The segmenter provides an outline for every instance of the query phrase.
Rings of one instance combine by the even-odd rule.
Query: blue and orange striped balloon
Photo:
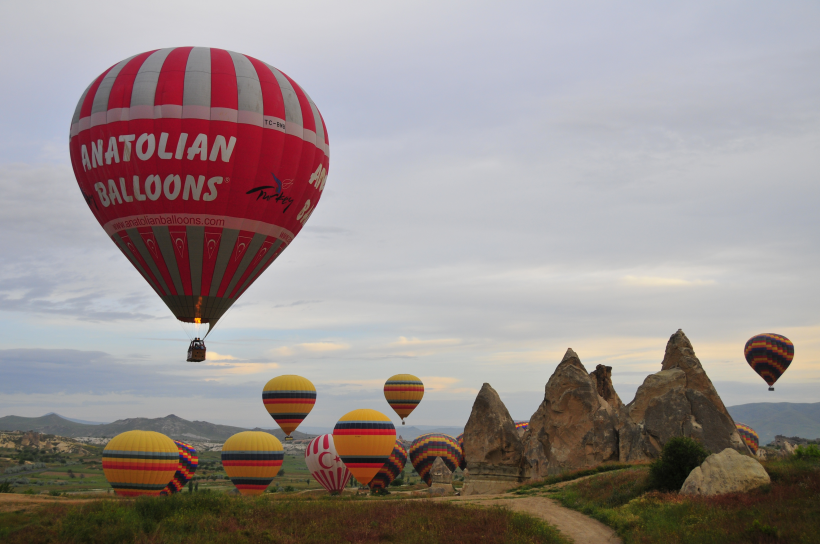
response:
[[[345,465],[358,482],[363,485],[368,485],[387,460],[393,449],[396,438],[395,428],[387,416],[375,410],[369,409],[357,409],[343,416],[337,423],[333,432],[333,439],[336,450]]]
[[[763,333],[750,338],[745,345],[744,354],[747,361],[754,371],[764,379],[769,386],[769,391],[774,391],[774,384],[788,368],[794,357],[794,345],[789,339],[782,335],[770,333]]]
[[[281,468],[285,456],[281,442],[274,436],[266,432],[254,431],[245,431],[233,435],[224,443],[221,456],[223,466],[227,474],[239,492],[244,495],[259,495],[263,493]]]
[[[408,454],[407,450],[401,442],[397,439],[394,447],[388,459],[382,467],[369,483],[370,490],[384,489],[398,477],[404,469],[408,458]]]
[[[294,375],[283,375],[272,379],[264,386],[262,396],[266,410],[277,423],[286,435],[284,440],[292,440],[291,435],[311,411],[316,401],[317,394],[315,387],[311,381],[303,377]]]
[[[175,442],[163,434],[151,431],[132,430],[122,433],[114,437],[105,447],[102,457],[103,470],[107,480],[117,494],[123,496],[159,495],[173,477],[179,464],[179,452]]]
[[[736,427],[740,436],[744,442],[749,448],[753,455],[756,455],[759,448],[759,435],[750,427],[741,423],[736,423]]]
[[[160,494],[163,495],[168,495],[180,492],[192,478],[198,466],[198,458],[195,448],[188,444],[174,439],[179,451],[179,463],[173,479],[171,481]]]
[[[429,487],[432,483],[432,478],[430,470],[437,456],[441,457],[447,467],[453,472],[460,467],[463,461],[463,452],[456,439],[448,435],[436,433],[431,433],[420,436],[414,440],[408,452],[410,460],[414,468],[421,478]]]

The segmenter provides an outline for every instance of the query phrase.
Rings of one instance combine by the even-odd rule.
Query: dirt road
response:
[[[563,535],[571,539],[577,544],[622,544],[622,540],[617,535],[614,530],[600,522],[575,511],[562,506],[550,498],[537,496],[533,497],[521,497],[506,494],[504,495],[470,496],[466,497],[443,497],[431,499],[439,501],[446,500],[458,503],[471,504],[482,506],[502,506],[518,512],[522,512],[542,519],[559,530]]]
[[[0,496],[0,512],[7,512],[25,510],[38,507],[49,504],[78,504],[93,501],[99,499],[78,499],[67,497],[59,497],[44,495],[32,495],[9,493],[2,493]]]

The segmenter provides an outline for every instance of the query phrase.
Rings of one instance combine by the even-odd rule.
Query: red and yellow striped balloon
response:
[[[750,427],[742,423],[736,423],[736,427],[741,438],[748,447],[753,455],[756,455],[759,448],[759,435]]]
[[[103,469],[106,479],[118,495],[125,496],[158,495],[174,477],[179,461],[179,452],[175,442],[163,434],[151,431],[134,430],[122,433],[113,438],[105,447],[102,458]]]
[[[227,474],[239,492],[244,495],[259,495],[263,493],[279,471],[283,463],[284,453],[281,442],[274,436],[266,432],[254,431],[245,431],[233,435],[224,443],[221,456],[223,466]]]
[[[311,411],[316,401],[316,390],[313,384],[306,378],[294,375],[283,375],[272,379],[264,386],[262,397],[266,410],[277,423],[286,435],[285,440],[292,440],[291,435]]]
[[[375,410],[369,409],[357,409],[343,416],[337,423],[333,432],[333,439],[336,450],[347,468],[360,484],[367,486],[389,458],[395,444],[396,433],[395,428],[387,416]]]
[[[391,407],[399,416],[402,420],[404,426],[404,420],[415,409],[422,399],[424,394],[424,386],[421,380],[416,376],[409,374],[397,374],[388,379],[384,386],[384,394],[387,401]]]

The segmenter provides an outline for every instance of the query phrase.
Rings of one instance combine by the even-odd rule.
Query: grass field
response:
[[[308,543],[355,543],[384,542],[428,544],[433,543],[520,543],[567,544],[555,530],[535,518],[498,508],[482,508],[419,500],[372,501],[349,498],[279,499],[270,495],[254,498],[200,492],[169,497],[141,498],[136,500],[102,499],[79,505],[59,504],[43,506],[37,509],[0,514],[0,541],[7,543],[40,543],[51,542],[96,543],[133,542],[137,543],[272,542],[283,544]]]
[[[736,493],[713,497],[696,497],[647,491],[648,467],[636,467],[598,475],[547,493],[564,505],[594,517],[616,529],[625,543],[710,544],[820,543],[820,465],[817,461],[791,459],[763,463],[772,478],[771,485],[746,493]]]

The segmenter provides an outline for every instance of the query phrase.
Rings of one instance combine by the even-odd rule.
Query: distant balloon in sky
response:
[[[329,147],[326,126],[315,104],[298,84],[276,68],[247,55],[208,47],[178,47],[149,51],[125,59],[99,74],[82,94],[72,117],[69,143],[72,166],[83,198],[103,229],[180,321],[193,324],[197,338],[199,324],[209,324],[209,332],[221,317],[293,240],[315,209],[324,188],[329,165]]]
[[[312,439],[305,451],[305,461],[308,469],[315,480],[332,494],[340,494],[344,489],[352,475],[340,458],[335,448],[332,434],[325,434]]]
[[[393,449],[386,462],[369,483],[370,490],[384,489],[388,486],[401,474],[405,467],[408,457],[408,451],[401,442],[397,439]]]
[[[316,390],[312,382],[300,376],[292,375],[283,375],[272,379],[264,386],[262,397],[266,410],[277,423],[286,435],[285,441],[293,440],[291,435],[311,411],[316,401]]]
[[[400,417],[404,426],[404,419],[415,409],[422,399],[424,394],[424,386],[421,380],[416,376],[409,374],[398,374],[388,379],[384,386],[384,394],[387,401],[393,409]]]
[[[239,492],[243,495],[259,495],[263,493],[281,468],[284,457],[284,452],[281,442],[271,434],[259,431],[244,431],[231,436],[223,445],[221,456],[223,468]]]
[[[188,444],[174,439],[174,442],[177,446],[179,454],[179,463],[173,478],[167,486],[163,490],[161,494],[165,495],[172,494],[182,491],[186,485],[192,478],[198,466],[198,457],[195,448]]]
[[[527,430],[528,428],[529,420],[525,420],[527,421],[519,421],[515,422],[515,427],[517,431],[523,432]]]
[[[173,478],[179,464],[179,451],[175,442],[163,434],[151,431],[132,430],[116,435],[105,447],[102,456],[102,464],[105,478],[117,494],[123,496],[159,495]]]
[[[345,465],[361,485],[368,485],[387,460],[394,447],[396,436],[395,428],[387,416],[375,410],[369,409],[357,409],[343,416],[337,423],[333,432],[334,443],[335,447]]]
[[[460,467],[463,461],[463,452],[457,440],[449,435],[437,433],[431,433],[420,436],[414,440],[408,451],[410,460],[414,468],[424,482],[430,487],[432,480],[430,470],[436,458],[441,457],[447,467],[453,472]]]
[[[770,333],[763,333],[750,338],[745,345],[744,354],[747,361],[754,371],[764,379],[769,386],[769,391],[774,391],[774,384],[788,368],[794,357],[794,345],[789,339],[781,335]]]
[[[753,455],[756,455],[759,448],[759,435],[750,427],[741,423],[736,423],[737,430],[741,438],[748,447]]]

